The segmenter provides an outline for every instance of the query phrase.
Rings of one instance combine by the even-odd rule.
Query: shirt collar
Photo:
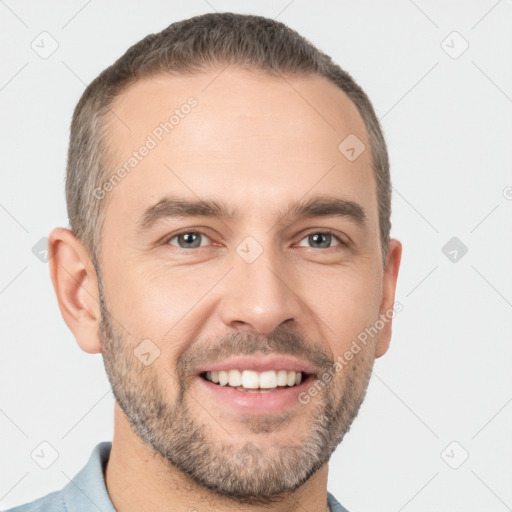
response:
[[[95,509],[104,512],[116,512],[107,491],[105,482],[104,473],[105,467],[109,457],[112,443],[109,441],[98,443],[93,450],[87,463],[80,471],[63,489],[63,498],[68,512],[79,512],[84,510],[88,510],[95,506]]]

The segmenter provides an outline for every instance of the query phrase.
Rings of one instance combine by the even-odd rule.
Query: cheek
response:
[[[128,273],[130,279],[123,279],[120,271],[112,282],[112,288],[115,292],[116,311],[114,315],[126,328],[131,334],[133,339],[150,339],[158,345],[164,358],[169,361],[176,359],[189,343],[200,331],[201,323],[194,320],[204,308],[209,291],[218,279],[216,272],[201,272],[188,268],[163,268],[155,264],[148,268],[136,268],[135,263]]]
[[[323,321],[322,329],[327,339],[331,340],[330,344],[335,355],[345,351],[354,339],[368,327],[372,325],[378,317],[381,298],[379,280],[369,272],[363,272],[355,268],[349,268],[332,275],[330,279],[315,279],[309,290],[305,295],[308,299],[306,302]]]

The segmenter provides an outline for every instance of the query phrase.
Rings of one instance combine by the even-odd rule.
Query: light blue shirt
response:
[[[112,443],[108,441],[99,443],[95,446],[87,463],[62,490],[52,492],[31,502],[10,509],[4,512],[116,512],[107,492],[104,477],[104,469],[109,457]],[[328,492],[328,502],[331,512],[349,512]]]

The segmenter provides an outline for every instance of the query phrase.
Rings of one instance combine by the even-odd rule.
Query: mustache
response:
[[[258,354],[262,355],[271,354],[291,356],[306,360],[316,368],[317,374],[323,373],[335,364],[333,356],[319,343],[310,342],[302,334],[281,327],[276,329],[267,337],[248,331],[238,331],[230,333],[219,340],[209,339],[201,343],[197,342],[193,344],[177,358],[177,370],[181,377],[189,376],[198,368],[205,365],[213,364],[233,356],[251,355]]]

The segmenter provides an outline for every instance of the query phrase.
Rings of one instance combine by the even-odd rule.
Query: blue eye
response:
[[[347,245],[339,237],[330,232],[322,232],[320,231],[311,233],[301,240],[308,240],[309,243],[318,245],[312,248],[329,248],[334,247],[330,244],[334,238],[338,243],[334,246],[340,246]]]
[[[190,231],[175,235],[166,242],[171,245],[175,245],[176,244],[171,244],[171,240],[178,239],[178,247],[184,249],[193,249],[198,248],[202,246],[200,242],[202,237],[209,238],[205,234],[197,231]]]

